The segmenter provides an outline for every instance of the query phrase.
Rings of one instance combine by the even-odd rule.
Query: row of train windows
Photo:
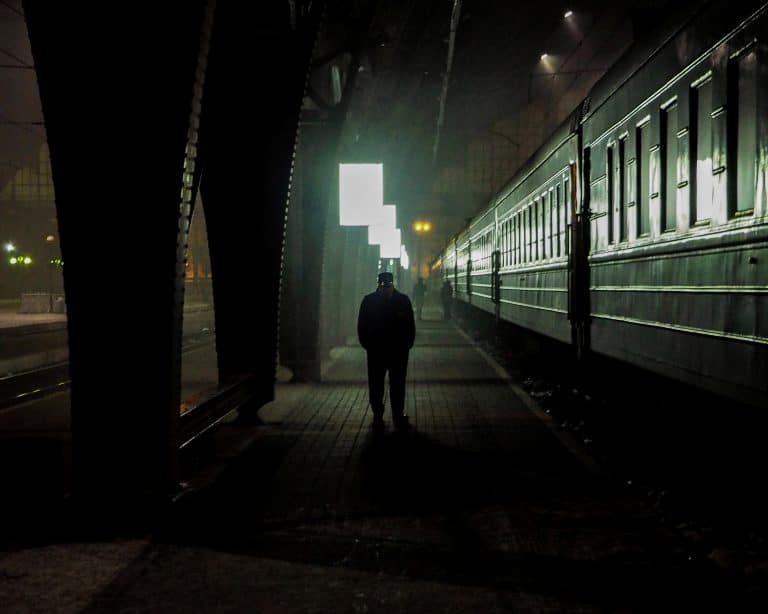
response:
[[[651,147],[651,124],[648,120],[635,128],[634,159],[630,159],[626,134],[607,147],[607,238],[609,244],[630,239],[630,209],[634,206],[634,236],[649,235],[651,231],[650,198],[660,198],[659,232],[667,232],[677,230],[682,215],[688,218],[690,225],[705,224],[724,215],[731,218],[746,214],[754,209],[756,168],[764,165],[759,152],[767,143],[758,143],[758,137],[767,111],[768,89],[758,71],[758,52],[752,50],[733,59],[728,66],[727,91],[728,113],[722,108],[713,111],[713,81],[710,73],[690,87],[688,129],[680,129],[680,108],[676,99],[660,108],[658,147]],[[678,208],[678,195],[686,188],[689,200]],[[726,184],[714,178],[726,172]]]
[[[472,242],[472,266],[474,271],[482,271],[491,269],[491,261],[493,250],[492,234],[490,230]]]
[[[499,266],[503,267],[530,263],[568,255],[568,236],[567,229],[569,221],[570,180],[566,178],[562,183],[518,210],[515,214],[499,224],[497,245],[500,252]],[[478,271],[492,270],[493,239],[490,231],[472,243],[473,270]]]
[[[558,185],[525,207],[501,224],[500,231],[501,266],[524,264],[564,256],[568,253],[568,237],[570,182],[567,178],[562,185]]]

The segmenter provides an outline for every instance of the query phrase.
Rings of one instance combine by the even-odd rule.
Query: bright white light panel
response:
[[[387,258],[395,259],[400,257],[401,235],[400,229],[391,229],[384,235],[384,240],[380,245],[380,258],[384,259]]]
[[[339,206],[340,216],[340,225],[345,226],[366,226],[376,222],[383,206],[383,164],[339,164],[340,198]]]
[[[392,232],[393,228],[387,228],[383,226],[370,226],[368,229],[368,241],[369,245],[381,245],[386,239],[387,234]]]
[[[388,204],[390,205],[384,205],[374,214],[374,220],[371,224],[371,226],[382,226],[393,229],[397,227],[396,218],[396,205]]]
[[[375,224],[370,225],[368,231],[368,239],[369,245],[380,245],[387,232],[393,230],[396,226],[396,205],[384,205],[377,214],[377,219]]]
[[[406,249],[404,245],[401,245],[401,250],[400,261],[401,265],[404,269],[408,269],[409,267],[409,257],[407,253]]]

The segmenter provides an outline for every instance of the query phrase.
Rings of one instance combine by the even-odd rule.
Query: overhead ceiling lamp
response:
[[[542,61],[547,59],[549,56],[547,55],[549,54],[545,52],[541,54],[540,58]]]
[[[568,19],[569,18],[574,15],[572,10],[567,10],[564,15],[564,18]]]

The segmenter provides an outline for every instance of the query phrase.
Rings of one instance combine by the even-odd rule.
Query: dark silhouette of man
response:
[[[445,320],[451,319],[451,311],[453,296],[453,288],[450,280],[446,279],[441,289],[441,300],[443,308],[443,315]]]
[[[414,302],[416,306],[417,316],[419,320],[422,320],[422,314],[425,298],[426,290],[426,286],[422,278],[420,276],[418,280],[413,289],[413,294]]]
[[[358,334],[360,343],[367,351],[368,381],[369,385],[370,403],[374,415],[373,426],[376,430],[384,427],[384,375],[389,372],[390,399],[393,423],[398,430],[408,429],[408,421],[405,412],[405,383],[409,353],[415,338],[415,326],[413,310],[409,297],[395,289],[392,272],[383,272],[378,275],[378,286],[376,291],[364,297],[360,307],[358,321]]]

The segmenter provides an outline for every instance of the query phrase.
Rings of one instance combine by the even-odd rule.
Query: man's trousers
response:
[[[384,411],[384,385],[385,373],[389,373],[389,393],[393,420],[397,420],[405,415],[405,384],[409,354],[408,350],[398,352],[369,350],[367,354],[369,392],[371,408],[376,416],[382,416]]]

